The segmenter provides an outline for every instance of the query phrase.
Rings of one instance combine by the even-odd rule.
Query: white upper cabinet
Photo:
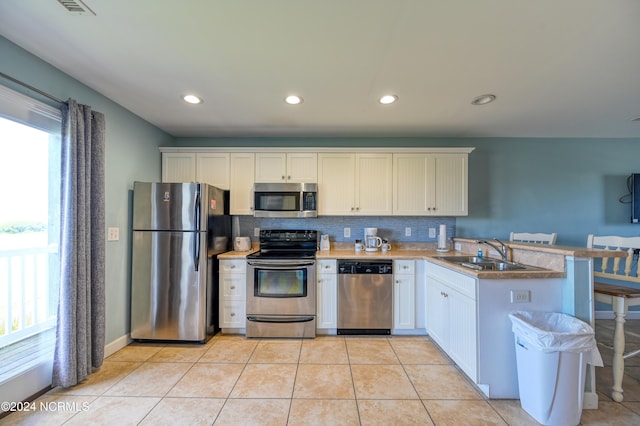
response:
[[[216,187],[227,190],[230,188],[230,157],[229,153],[197,153],[196,158],[196,173],[197,181],[207,183]]]
[[[467,178],[468,168],[467,161],[468,155],[455,153],[450,154],[442,153],[433,154],[409,153],[393,154],[393,215],[399,215],[418,216],[422,215],[437,216],[463,216],[468,214],[468,191]]]
[[[382,153],[319,153],[318,158],[318,215],[392,215],[392,154]]]
[[[231,213],[238,215],[253,215],[253,184],[257,182],[266,183],[282,182],[305,183],[318,183],[318,214],[322,216],[360,215],[365,216],[468,216],[468,155],[474,148],[438,148],[358,149],[312,149],[298,148],[289,152],[283,148],[249,150],[245,148],[162,148],[162,181],[167,182],[203,182],[231,191]]]
[[[162,182],[200,182],[209,184],[222,189],[229,189],[229,153],[184,152],[162,153]]]
[[[277,153],[257,153],[255,160],[255,182],[267,183],[280,182],[307,183],[315,183],[317,180],[317,153]]]
[[[253,191],[255,154],[251,153],[230,153],[230,214],[235,215],[253,215]]]
[[[181,153],[162,153],[162,182],[196,182],[196,153]]]

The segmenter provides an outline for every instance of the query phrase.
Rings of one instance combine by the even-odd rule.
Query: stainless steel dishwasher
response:
[[[338,301],[337,334],[352,334],[389,335],[392,327],[393,317],[393,301],[392,260],[371,261],[351,260],[338,260]]]

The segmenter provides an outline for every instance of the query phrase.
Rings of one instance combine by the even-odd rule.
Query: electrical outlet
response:
[[[254,235],[255,237],[259,237],[260,235],[260,228],[255,227],[254,230]]]
[[[411,236],[411,233],[412,231],[410,227],[406,227],[405,230],[405,236]]]
[[[345,238],[350,238],[351,236],[351,229],[349,227],[345,227],[343,231],[343,234]]]
[[[530,302],[530,291],[528,290],[511,290],[511,303],[526,303]]]
[[[436,228],[429,228],[428,233],[429,238],[436,238]]]
[[[108,230],[107,237],[107,241],[118,241],[119,239],[119,228],[117,227],[109,227]]]
[[[461,249],[461,244],[459,243],[455,243],[454,248],[456,251],[460,251]]]

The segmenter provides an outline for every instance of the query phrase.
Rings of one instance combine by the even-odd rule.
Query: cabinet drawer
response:
[[[337,261],[334,259],[325,259],[323,260],[319,260],[318,263],[318,273],[337,273]]]
[[[222,327],[244,328],[246,324],[245,302],[235,301],[224,301],[221,305],[221,309],[220,318]]]
[[[220,260],[220,271],[226,273],[239,273],[246,274],[246,259],[230,259],[228,260]]]
[[[244,275],[236,274],[221,274],[220,278],[221,298],[228,298],[246,300],[246,281]]]
[[[473,300],[477,300],[476,293],[476,279],[444,267],[428,262],[427,261],[426,273],[427,277],[434,277],[451,288],[469,297]]]
[[[415,260],[394,260],[394,265],[393,274],[415,274]]]

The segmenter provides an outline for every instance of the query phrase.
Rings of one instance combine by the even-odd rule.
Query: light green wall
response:
[[[587,233],[630,235],[640,235],[640,225],[629,224],[630,205],[617,202],[627,192],[626,179],[629,174],[640,171],[640,139],[559,139],[421,138],[173,138],[96,92],[4,39],[0,36],[0,70],[61,99],[73,98],[105,114],[107,122],[107,186],[106,215],[107,225],[120,227],[120,242],[107,242],[107,344],[129,333],[131,188],[134,180],[160,180],[160,159],[159,146],[182,146],[267,147],[271,146],[294,147],[409,147],[464,146],[477,147],[469,156],[469,216],[456,219],[457,236],[508,238],[509,230],[549,232],[557,231],[559,244],[585,246]],[[28,93],[9,83],[0,81],[9,87]]]
[[[469,216],[456,219],[456,236],[508,239],[510,231],[529,232],[558,232],[558,245],[585,246],[588,233],[634,236],[640,235],[640,224],[630,224],[630,205],[618,202],[619,198],[627,194],[626,178],[632,173],[640,171],[640,139],[585,139],[485,138],[210,138],[175,138],[174,146],[272,147],[276,146],[327,147],[476,147],[469,157]]]
[[[107,242],[106,263],[106,344],[128,334],[129,329],[130,271],[130,243],[131,191],[135,180],[152,181],[160,179],[161,162],[158,147],[172,143],[172,137],[156,128],[112,101],[13,44],[0,36],[0,71],[54,96],[64,100],[72,98],[105,114],[106,122],[106,221],[107,227],[120,227],[120,241]],[[49,103],[46,99],[0,78],[1,84]]]

